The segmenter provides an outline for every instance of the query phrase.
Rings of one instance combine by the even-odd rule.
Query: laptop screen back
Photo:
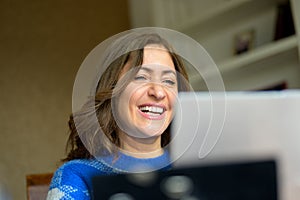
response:
[[[278,166],[279,190],[281,199],[290,200],[297,199],[300,195],[300,123],[300,91],[283,91],[279,92],[244,92],[210,93],[184,93],[180,95],[177,110],[172,129],[172,141],[170,145],[172,159],[176,167],[198,166],[210,164],[276,159]]]

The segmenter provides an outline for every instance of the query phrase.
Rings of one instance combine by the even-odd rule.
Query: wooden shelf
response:
[[[236,56],[218,64],[220,71],[223,72],[239,68],[259,61],[278,54],[285,52],[294,48],[297,48],[297,37],[298,36],[295,35],[276,41],[273,42],[257,48],[245,53],[238,56]]]
[[[218,67],[221,74],[229,71],[238,69],[254,63],[285,52],[293,49],[298,47],[297,38],[296,34],[292,36],[276,41],[273,42],[260,47],[258,47],[250,51],[237,56],[235,56],[231,58],[220,63],[217,63],[217,67]],[[191,74],[190,77],[191,81],[198,81],[196,80],[200,77],[196,74]],[[204,73],[206,77],[213,76],[215,72],[210,72],[208,71]]]

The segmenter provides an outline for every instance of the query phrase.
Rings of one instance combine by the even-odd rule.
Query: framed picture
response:
[[[248,30],[246,30],[235,35],[234,40],[234,54],[236,55],[241,54],[250,50],[253,48],[254,39],[255,35],[255,31],[252,29]]]

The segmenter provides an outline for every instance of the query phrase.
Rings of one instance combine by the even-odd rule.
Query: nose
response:
[[[160,100],[165,98],[166,94],[166,92],[164,86],[161,85],[156,83],[152,83],[149,87],[148,91],[148,95],[155,98],[156,99]]]

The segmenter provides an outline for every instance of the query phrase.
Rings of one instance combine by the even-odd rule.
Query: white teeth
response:
[[[144,112],[148,112],[162,114],[164,110],[164,109],[160,107],[150,106],[142,106],[144,107],[140,107],[139,109]]]

